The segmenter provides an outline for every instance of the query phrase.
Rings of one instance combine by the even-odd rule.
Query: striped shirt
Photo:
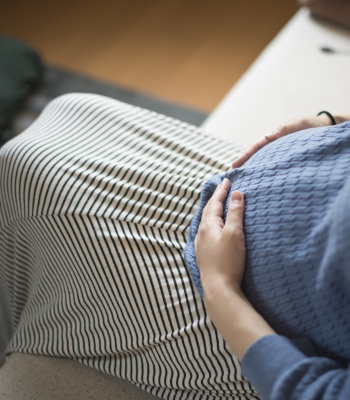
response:
[[[203,134],[198,128],[164,116],[97,95],[71,94],[57,98],[49,104],[41,115],[24,133],[7,143],[0,151],[0,333],[0,354],[15,352],[67,357],[109,374],[126,379],[143,389],[164,399],[260,399],[254,389],[242,376],[239,363],[210,321],[183,257],[190,221],[198,206],[202,185],[211,176],[228,169],[240,148]]]

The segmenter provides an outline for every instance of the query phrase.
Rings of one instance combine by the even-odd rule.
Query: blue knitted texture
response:
[[[266,146],[255,155],[241,168],[211,178],[204,186],[199,207],[191,223],[189,238],[185,251],[185,258],[199,292],[203,295],[193,244],[201,218],[202,211],[218,184],[226,177],[231,180],[231,191],[240,190],[245,197],[246,209],[244,219],[244,228],[247,250],[246,269],[243,285],[244,292],[255,308],[279,334],[292,338],[304,337],[311,339],[319,355],[328,356],[340,362],[350,360],[350,315],[349,311],[350,295],[350,121],[336,126],[305,130],[282,138]],[[227,213],[228,199],[225,206],[224,219]]]

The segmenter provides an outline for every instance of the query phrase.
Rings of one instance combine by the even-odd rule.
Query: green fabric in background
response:
[[[4,143],[6,140],[10,139],[13,134],[11,127],[11,120],[18,109],[33,89],[37,86],[41,79],[44,71],[43,65],[38,54],[24,43],[9,37],[0,36],[0,143]]]

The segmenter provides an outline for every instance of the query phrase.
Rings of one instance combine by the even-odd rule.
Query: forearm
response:
[[[204,289],[204,300],[206,308],[214,324],[239,360],[242,360],[243,355],[250,345],[260,338],[267,335],[276,333],[259,314],[255,310],[246,298],[240,289],[235,287],[228,282],[224,282],[220,277],[213,277],[207,280],[203,287]]]
[[[346,370],[331,359],[316,357],[312,354],[308,356],[298,349],[287,338],[277,335],[262,317],[253,308],[239,288],[219,277],[207,276],[204,280],[204,301],[208,312],[213,322],[237,357],[241,362],[244,354],[242,371],[258,391],[263,399],[279,400],[300,399],[344,400],[349,398],[350,390],[350,370]]]
[[[242,373],[254,386],[264,400],[335,400],[348,400],[350,395],[350,371],[343,368],[331,359],[316,356],[311,342],[305,338],[303,345],[299,348],[301,342],[289,340],[285,337],[277,335],[270,335],[262,338],[253,344],[245,354],[242,363]]]

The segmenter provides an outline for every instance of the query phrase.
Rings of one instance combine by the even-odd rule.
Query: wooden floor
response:
[[[40,50],[45,61],[63,67],[162,98],[208,112],[212,110],[270,41],[298,9],[295,0],[31,0],[2,0],[0,7],[0,33],[13,35],[26,41]]]

